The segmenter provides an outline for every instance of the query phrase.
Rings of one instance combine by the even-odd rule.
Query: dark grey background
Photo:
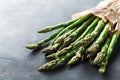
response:
[[[44,64],[46,61],[43,54],[40,54],[38,50],[38,52],[33,52],[29,50],[27,50],[24,46],[30,43],[36,42],[50,35],[50,33],[44,34],[37,34],[36,31],[45,26],[57,24],[57,23],[66,21],[71,19],[71,15],[77,12],[88,9],[95,6],[101,0],[0,0],[0,80],[120,80],[120,52],[119,48],[120,41],[118,41],[119,44],[117,44],[114,50],[111,58],[109,62],[108,68],[106,74],[103,75],[99,74],[96,67],[91,65],[88,63],[81,63],[72,67],[68,67],[64,66],[60,68],[51,71],[43,72],[38,72],[37,69],[40,65]]]

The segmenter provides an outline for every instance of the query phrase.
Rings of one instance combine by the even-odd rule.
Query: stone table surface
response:
[[[77,12],[88,9],[95,6],[99,3],[100,0],[0,0],[0,80],[120,80],[120,47],[119,49],[120,43],[120,39],[118,42],[113,52],[107,68],[107,72],[103,75],[99,74],[97,69],[95,66],[91,65],[87,62],[85,63],[81,63],[71,67],[65,66],[63,66],[57,69],[51,71],[41,72],[37,71],[37,68],[41,65],[42,65],[47,61],[44,56],[42,53],[41,55],[39,51],[34,52],[26,49],[25,45],[39,41],[51,34],[52,33],[43,34],[39,34],[35,32],[45,26],[52,25],[69,20],[71,19],[71,15]]]

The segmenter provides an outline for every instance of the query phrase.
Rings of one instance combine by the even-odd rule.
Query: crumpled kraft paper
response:
[[[105,0],[103,1],[102,1],[95,7],[88,10],[83,11],[75,14],[73,16],[72,14],[72,19],[80,18],[82,16],[90,13],[94,14],[94,15],[99,17],[103,19],[104,23],[105,22],[108,20],[114,25],[116,24],[116,26],[114,26],[116,28],[110,28],[112,32],[116,30],[118,30],[120,34],[120,0]]]

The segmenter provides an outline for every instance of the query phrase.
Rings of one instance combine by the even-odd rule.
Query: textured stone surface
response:
[[[81,63],[72,67],[68,67],[64,66],[60,68],[51,71],[43,72],[38,72],[37,69],[40,65],[44,64],[46,61],[43,54],[40,54],[38,50],[38,52],[30,52],[32,51],[26,49],[25,46],[26,45],[30,43],[36,42],[48,36],[51,33],[43,34],[37,34],[36,31],[45,26],[52,25],[69,20],[71,17],[71,15],[77,12],[88,9],[96,5],[100,0],[0,0],[0,80],[119,80],[120,78],[120,51],[119,47],[120,45],[120,41],[118,41],[118,42],[110,60],[109,66],[105,75],[100,75],[97,70],[97,68],[93,66],[88,63]]]

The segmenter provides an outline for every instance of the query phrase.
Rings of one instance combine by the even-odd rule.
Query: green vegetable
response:
[[[76,30],[76,28],[73,29],[68,31],[61,36],[57,38],[54,45],[52,46],[48,46],[48,47],[43,49],[41,52],[46,54],[47,55],[56,51],[57,51],[57,50],[66,37]]]
[[[57,59],[51,61],[47,63],[40,67],[39,66],[39,70],[50,70],[55,68],[58,67],[66,62],[74,55],[75,55],[75,52],[79,49],[76,49],[70,52],[66,55]]]
[[[37,43],[28,45],[25,47],[28,49],[38,49],[38,48],[42,46],[40,45],[42,45],[56,37],[63,29],[62,29],[57,32],[49,36],[48,38],[44,39],[41,41]]]
[[[95,53],[99,51],[100,50],[102,45],[107,37],[108,36],[109,28],[111,25],[111,24],[112,23],[108,22],[103,30],[96,41],[86,50],[87,58],[91,58],[93,55],[97,55]]]
[[[64,54],[68,52],[72,49],[79,48],[80,46],[84,46],[88,45],[93,42],[94,38],[95,40],[96,38],[99,34],[103,28],[105,24],[104,23],[102,20],[100,21],[99,22],[94,31],[90,34],[86,36],[82,39],[78,41],[76,41],[72,43],[70,44],[72,45],[67,46],[69,47],[64,48],[56,53],[56,57],[60,57],[59,56]]]
[[[87,19],[92,16],[92,14],[88,14],[84,16],[83,16],[80,18],[75,22],[62,30],[51,43],[50,46],[54,45],[54,43],[58,37],[65,33],[66,31],[72,29],[78,25],[82,23]]]
[[[109,45],[110,45],[111,37],[109,37],[104,44],[100,52],[98,53],[97,54],[97,55],[94,60],[93,64],[97,64],[98,65],[102,62],[106,55]]]
[[[70,65],[77,63],[79,61],[87,47],[88,46],[81,46],[76,53],[69,61],[67,64]],[[87,35],[91,34],[91,32],[95,29],[91,29],[91,30]],[[89,26],[88,28],[90,28]]]
[[[64,28],[72,24],[78,20],[79,19],[73,19],[75,20],[71,20],[67,22],[58,24],[56,25],[47,27],[38,31],[38,33],[44,33],[52,31],[60,28]]]
[[[77,63],[79,59],[80,59],[82,54],[85,50],[85,47],[83,46],[82,45],[76,53],[75,56],[71,57],[73,58],[66,64],[71,65]]]
[[[61,48],[59,49],[61,49],[67,46],[77,39],[85,30],[93,21],[95,18],[95,16],[93,16],[87,20],[74,32],[66,38],[61,46]]]
[[[100,66],[99,71],[101,73],[105,73],[107,64],[108,64],[108,61],[112,52],[114,47],[115,47],[115,43],[116,44],[119,37],[119,32],[117,30],[112,37],[112,39],[108,48],[107,53],[105,58],[102,62]]]

